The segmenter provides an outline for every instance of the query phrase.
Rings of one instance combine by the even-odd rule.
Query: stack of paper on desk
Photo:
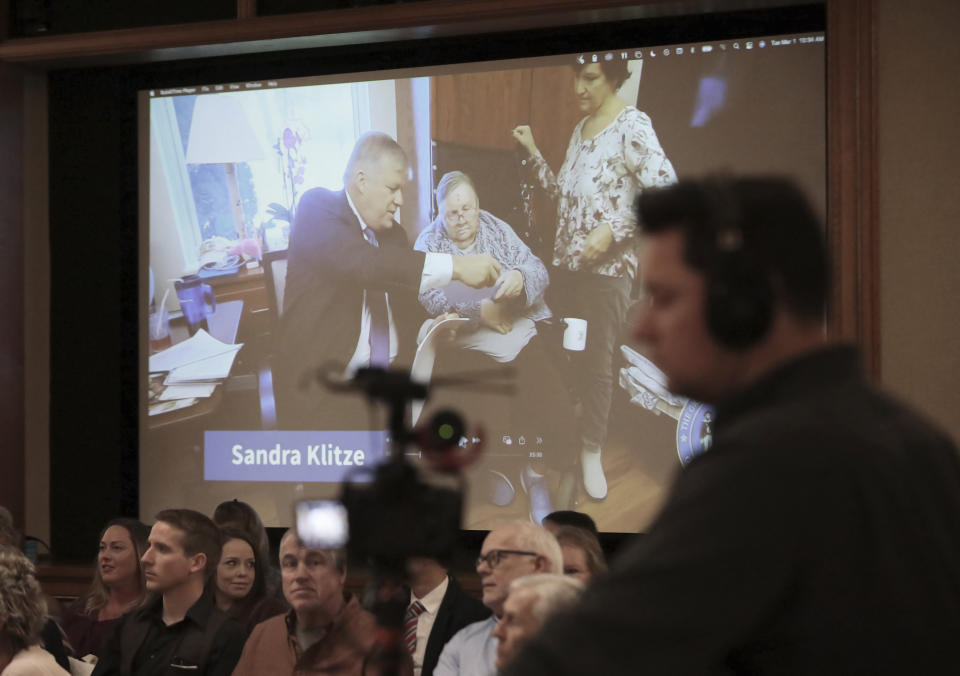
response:
[[[204,382],[218,381],[224,379],[229,375],[232,364],[240,346],[236,348],[211,357],[191,362],[175,368],[171,370],[165,381],[167,385],[179,383]]]
[[[158,401],[165,401],[194,398],[206,398],[212,396],[216,387],[216,383],[186,383],[184,384],[178,384],[165,387],[158,397]]]
[[[228,377],[235,358],[242,344],[233,345],[224,343],[212,337],[205,330],[201,329],[190,338],[150,357],[149,364],[150,372],[169,372],[163,383],[175,391],[160,398],[167,399],[210,396],[217,382]]]

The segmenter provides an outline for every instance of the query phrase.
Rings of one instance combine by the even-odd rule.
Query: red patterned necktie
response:
[[[409,651],[412,656],[415,652],[417,641],[417,633],[418,617],[426,610],[420,601],[416,601],[409,605],[405,615],[404,632],[404,639]]]

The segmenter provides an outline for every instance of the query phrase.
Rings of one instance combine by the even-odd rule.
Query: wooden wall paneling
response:
[[[24,393],[24,279],[23,256],[23,128],[24,74],[19,68],[0,62],[0,191],[0,295],[3,299],[3,317],[0,323],[0,427],[3,431],[3,442],[0,446],[0,504],[10,509],[17,527],[23,528],[25,520]]]
[[[50,459],[49,448],[50,412],[49,390],[50,376],[50,238],[48,209],[49,161],[47,104],[48,93],[45,73],[24,69],[23,185],[24,197],[23,207],[24,323],[24,433],[26,514],[25,532],[50,542],[50,493],[49,489]]]
[[[529,122],[539,149],[554,172],[558,172],[564,160],[572,131],[584,115],[577,105],[574,90],[574,70],[567,66],[533,69],[530,93],[531,111]]]
[[[0,0],[0,42],[9,38],[13,32],[13,19],[12,0]]]
[[[662,0],[454,0],[429,0],[271,16],[249,16],[249,0],[237,0],[239,18],[232,19],[15,39],[0,41],[0,60],[50,63],[72,60],[74,65],[82,61],[102,63],[105,58],[119,58],[123,60],[174,59],[319,47],[352,43],[372,43],[432,36],[487,33],[506,30],[521,30],[655,15],[656,10],[646,7],[662,4]]]
[[[237,18],[241,20],[250,19],[255,17],[257,12],[257,0],[237,0]]]
[[[827,122],[828,156],[827,178],[829,246],[833,254],[833,285],[828,320],[828,332],[833,338],[856,342],[863,349],[864,367],[873,379],[879,379],[880,363],[878,180],[875,8],[873,0],[830,0],[827,4]]]
[[[136,142],[136,107],[120,101],[134,89],[125,69],[97,69],[77,72],[59,71],[48,75],[50,265],[51,277],[50,300],[50,482],[51,546],[60,560],[86,557],[101,525],[114,516],[137,514],[138,468],[138,418],[136,402],[141,395],[138,370],[132,366],[139,363],[138,240],[137,215],[138,185],[137,157],[128,144]],[[77,477],[83,477],[83,491],[77,492]],[[91,471],[91,459],[96,459],[96,471]]]
[[[515,146],[510,132],[518,121],[529,117],[531,73],[526,69],[509,71],[492,73],[468,73],[435,77],[432,82],[431,119],[433,139],[478,147],[509,150]]]
[[[538,147],[553,172],[558,172],[564,161],[572,131],[583,115],[576,103],[572,68],[564,66],[533,69],[530,96],[530,116],[528,121]],[[543,244],[536,253],[548,264],[551,260],[556,231],[556,202],[546,191],[538,189],[533,192],[532,205],[535,227],[539,231]]]

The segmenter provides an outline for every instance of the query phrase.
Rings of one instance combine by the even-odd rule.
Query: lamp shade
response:
[[[264,150],[244,108],[236,95],[201,95],[197,97],[193,113],[186,155],[186,162],[192,164],[236,163],[262,159],[266,156]]]

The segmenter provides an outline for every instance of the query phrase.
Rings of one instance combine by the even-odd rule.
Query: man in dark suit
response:
[[[441,563],[434,559],[418,557],[408,561],[407,567],[410,583],[410,600],[405,621],[404,638],[413,658],[414,676],[431,676],[443,648],[453,635],[469,624],[483,620],[490,616],[491,612],[480,600],[471,596],[464,591]]]
[[[498,262],[486,255],[459,257],[413,251],[394,217],[403,202],[402,190],[408,176],[408,163],[403,149],[388,135],[373,131],[359,138],[346,167],[343,192],[316,188],[305,193],[299,203],[289,245],[287,277],[275,368],[278,417],[281,427],[296,429],[363,429],[370,426],[365,406],[355,397],[328,394],[314,385],[306,388],[312,372],[333,364],[348,375],[361,366],[384,366],[414,345],[411,337],[423,312],[418,309],[417,294],[421,289],[441,287],[455,279],[475,287],[491,286],[501,274]]]

